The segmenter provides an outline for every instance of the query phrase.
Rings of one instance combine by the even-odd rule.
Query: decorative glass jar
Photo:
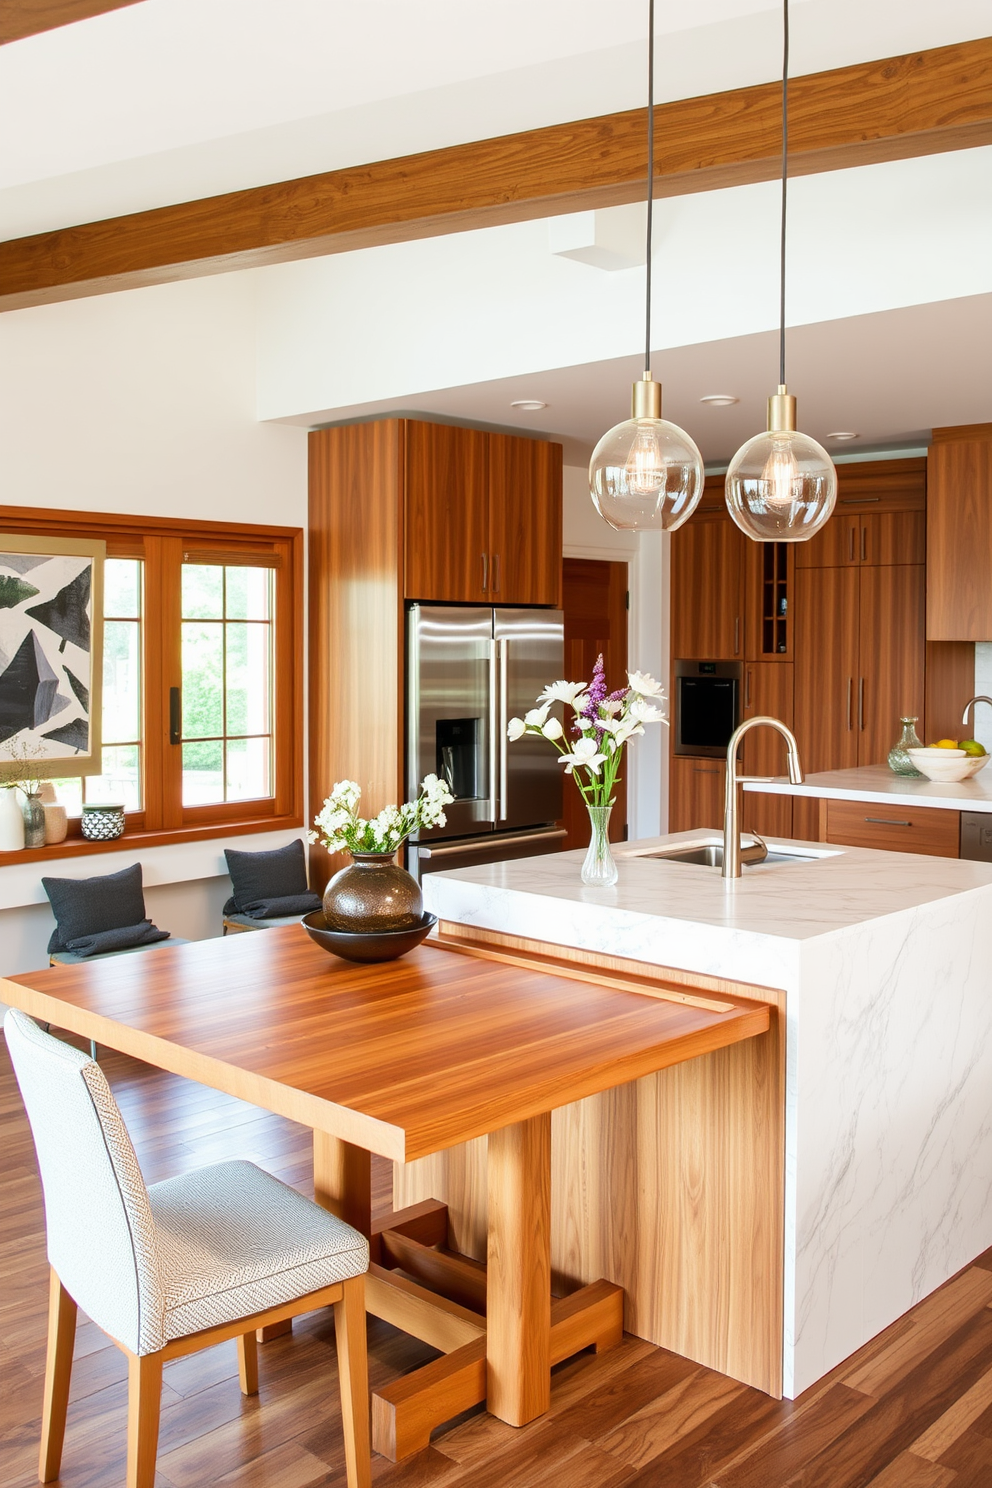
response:
[[[924,747],[915,730],[916,717],[907,716],[901,718],[902,731],[898,740],[890,750],[887,759],[889,767],[896,774],[908,777],[923,778],[921,773],[915,766],[907,751],[912,748]]]
[[[39,794],[32,792],[24,794],[21,808],[24,821],[24,848],[37,848],[45,845],[45,817],[44,806]]]
[[[612,854],[608,832],[613,803],[607,806],[587,806],[591,828],[590,842],[581,872],[581,883],[591,886],[610,887],[618,881],[618,869]]]
[[[369,934],[415,928],[423,922],[423,900],[418,881],[395,861],[395,853],[353,853],[353,861],[334,875],[328,883],[323,896],[323,910],[327,929]]]

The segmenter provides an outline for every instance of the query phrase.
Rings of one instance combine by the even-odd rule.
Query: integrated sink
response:
[[[723,844],[719,840],[699,843],[676,844],[666,847],[654,847],[639,851],[635,850],[625,855],[677,863],[722,868],[723,862]],[[824,858],[837,855],[837,850],[812,847],[797,850],[770,846],[766,856],[758,862],[748,863],[745,857],[743,865],[746,873],[763,868],[792,863],[805,864]]]

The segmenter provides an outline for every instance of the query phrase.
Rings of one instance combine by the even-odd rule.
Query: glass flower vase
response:
[[[902,730],[899,738],[888,754],[887,759],[889,767],[894,773],[909,777],[921,778],[921,772],[916,768],[907,752],[910,748],[922,748],[922,743],[915,730],[916,717],[907,716],[900,719]]]
[[[608,832],[613,803],[606,806],[587,806],[591,829],[590,842],[581,872],[581,883],[591,886],[608,887],[616,884],[618,877],[618,869],[612,854]]]

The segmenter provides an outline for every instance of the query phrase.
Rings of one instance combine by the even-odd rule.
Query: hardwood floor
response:
[[[374,1457],[374,1479],[385,1488],[531,1488],[552,1483],[571,1488],[992,1488],[992,1257],[991,1250],[795,1402],[775,1400],[632,1337],[600,1357],[584,1356],[555,1370],[550,1414],[519,1430],[478,1411],[438,1434],[429,1448],[398,1466]],[[332,1316],[313,1313],[260,1350],[260,1396],[240,1396],[234,1343],[166,1365],[156,1488],[322,1488],[345,1483],[337,1406]],[[5,1488],[26,1488],[36,1482],[48,1288],[41,1195],[27,1123],[4,1049],[0,1056],[0,1480]],[[101,1055],[149,1182],[228,1156],[247,1157],[305,1191],[311,1182],[309,1133],[287,1121],[113,1053]],[[126,1364],[121,1352],[82,1317],[76,1347],[62,1481],[66,1488],[115,1488],[123,1481],[126,1410]],[[370,1376],[375,1385],[432,1357],[427,1347],[370,1318]],[[388,1168],[378,1169],[377,1206],[389,1207]]]

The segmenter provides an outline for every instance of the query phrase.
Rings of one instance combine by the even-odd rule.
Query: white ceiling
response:
[[[282,179],[641,105],[644,97],[646,0],[289,0],[145,0],[139,4],[0,47],[0,237],[13,237]],[[658,7],[658,98],[689,96],[770,80],[780,71],[780,0],[662,0]],[[987,0],[792,0],[793,73],[807,72],[981,36],[990,29]]]
[[[934,426],[992,421],[992,296],[988,294],[791,328],[788,341],[789,387],[798,397],[800,428],[844,458],[859,451],[925,445]],[[605,429],[629,416],[630,382],[641,373],[640,357],[627,357],[484,382],[339,409],[334,417],[344,420],[402,410],[523,430],[562,440],[567,464],[584,464]],[[743,441],[765,426],[765,401],[777,383],[778,337],[773,331],[662,351],[654,356],[654,375],[664,386],[664,415],[690,432],[710,466],[726,462]],[[701,404],[699,400],[709,393],[734,393],[741,402],[722,409]],[[511,408],[512,401],[526,397],[546,402],[546,409],[528,414]],[[840,444],[826,437],[836,429],[857,432],[858,441]]]

